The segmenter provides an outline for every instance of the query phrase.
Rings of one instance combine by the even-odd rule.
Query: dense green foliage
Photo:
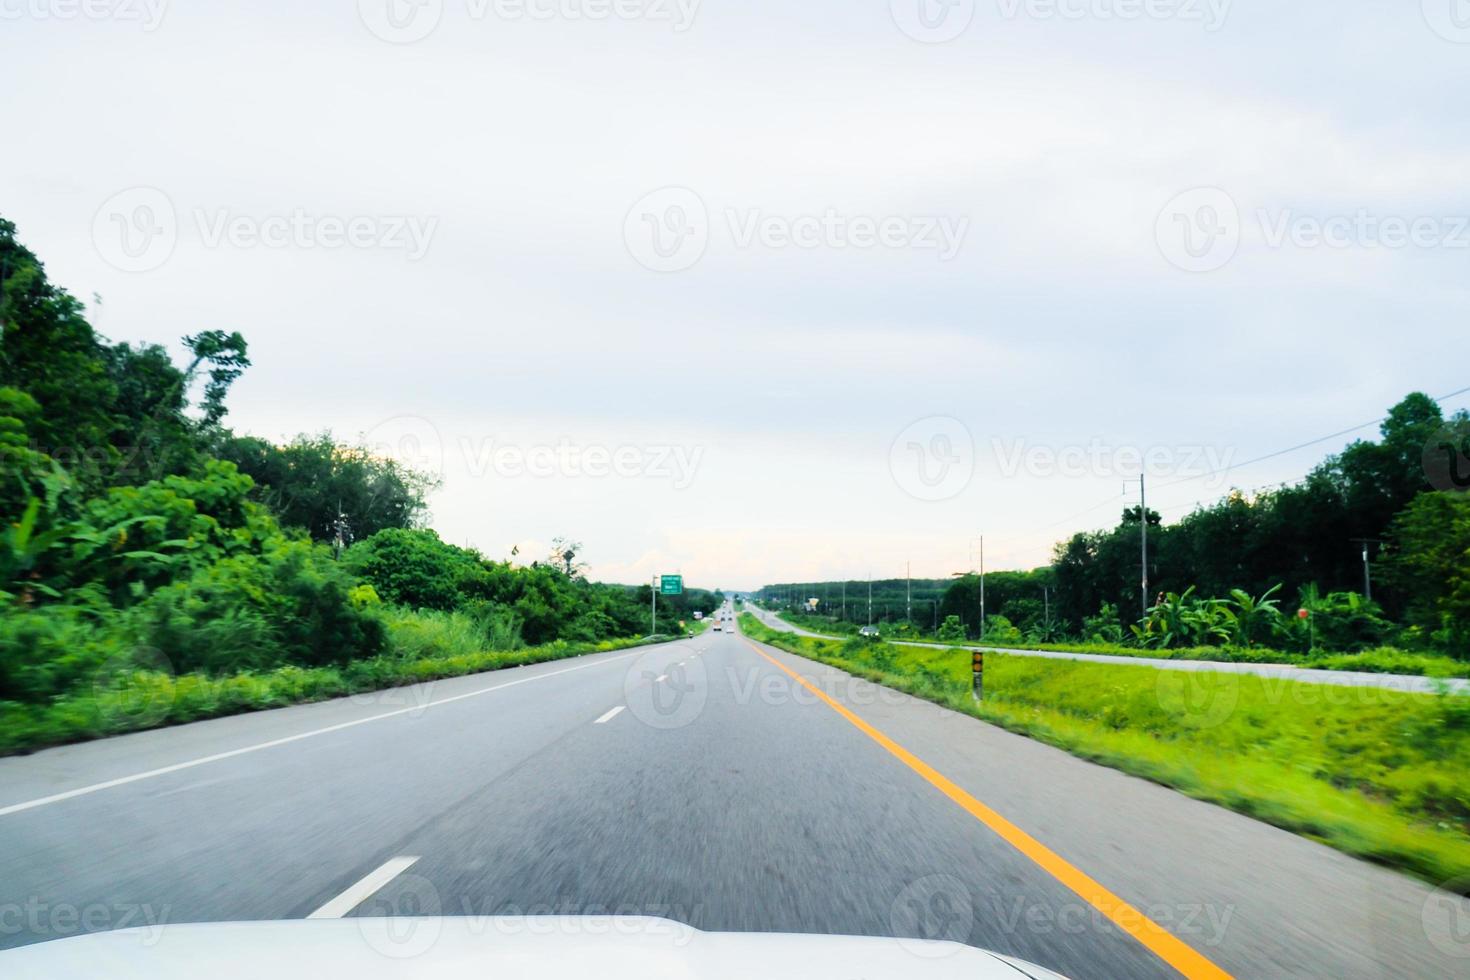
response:
[[[1088,758],[1313,837],[1349,853],[1404,869],[1438,884],[1470,872],[1470,696],[1410,694],[1382,689],[1312,685],[1232,673],[1164,671],[1151,668],[1000,655],[986,657],[984,702],[973,701],[970,653],[964,650],[918,647],[860,640],[818,640],[770,630],[748,614],[741,617],[741,629],[757,639],[965,712]]]
[[[163,347],[110,344],[89,326],[80,303],[48,282],[40,262],[15,239],[15,226],[0,219],[0,625],[0,751],[272,704],[564,654],[649,631],[648,589],[587,583],[570,557],[518,568],[445,543],[420,525],[432,479],[360,447],[338,445],[328,434],[300,437],[283,447],[224,429],[228,388],[250,364],[242,335],[213,330],[182,339],[188,363],[177,368]],[[660,604],[659,631],[673,633],[694,608],[712,612],[720,597],[696,590]],[[159,711],[131,712],[117,707],[163,698]]]

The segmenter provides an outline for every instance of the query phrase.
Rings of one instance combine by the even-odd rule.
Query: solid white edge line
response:
[[[595,720],[593,724],[603,724],[609,721],[624,710],[625,706],[620,705],[611,709]]]
[[[308,919],[335,919],[343,917],[420,859],[416,856],[401,856],[392,858],[360,880],[307,916]]]
[[[434,707],[474,697],[526,683],[614,662],[644,652],[636,650],[602,660],[528,677],[407,708],[396,710],[203,757],[82,787],[0,808],[0,817],[135,782],[337,731]]]

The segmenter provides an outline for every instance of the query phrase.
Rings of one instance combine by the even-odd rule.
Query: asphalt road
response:
[[[1442,688],[1455,692],[1470,692],[1470,680],[1462,678],[1430,678],[1414,675],[1304,668],[1281,664],[1183,660],[1092,654],[1074,651],[1036,650],[988,646],[980,648],[959,644],[946,644],[917,641],[903,641],[906,645],[941,649],[958,648],[1048,659],[1075,660],[1195,672],[1208,671],[1247,674],[1296,682],[1352,687],[1371,687],[1415,693],[1438,693]],[[816,633],[794,625],[765,610],[752,606],[746,608],[771,628],[803,636],[826,639],[843,639],[832,635]]]
[[[1290,834],[737,636],[708,633],[689,641],[467,677],[373,695],[210,721],[0,760],[0,946],[15,946],[100,929],[181,922],[349,915],[633,914],[661,916],[704,929],[950,938],[1033,961],[1078,979],[1175,976],[1164,956],[1200,976],[1213,966],[1236,976],[1429,977],[1465,975],[1470,937],[1454,925],[1470,908],[1419,883]]]

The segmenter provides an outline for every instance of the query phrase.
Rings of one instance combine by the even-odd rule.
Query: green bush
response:
[[[59,693],[88,682],[106,661],[125,652],[130,647],[125,638],[106,630],[94,612],[80,607],[46,606],[20,614],[0,615],[0,700],[43,704]]]
[[[210,673],[264,669],[287,663],[308,666],[335,664],[380,653],[386,646],[385,628],[373,607],[351,601],[354,582],[341,566],[331,560],[325,548],[303,540],[284,542],[263,555],[242,555],[216,562],[187,579],[158,590],[135,611],[136,632],[148,644],[163,653],[180,673],[201,669]]]
[[[353,545],[344,555],[344,562],[354,573],[367,581],[384,601],[413,607],[445,611],[453,609],[463,601],[462,584],[476,579],[482,573],[474,553],[444,543],[433,530],[387,529]]]

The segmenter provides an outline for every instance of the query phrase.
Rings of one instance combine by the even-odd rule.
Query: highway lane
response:
[[[1414,693],[1436,693],[1442,688],[1457,692],[1470,692],[1470,678],[1429,678],[1425,676],[1304,668],[1283,664],[1182,660],[1145,657],[1114,656],[1073,651],[1037,650],[1001,647],[975,647],[962,644],[946,644],[917,641],[902,641],[907,645],[938,649],[958,648],[1046,659],[1074,660],[1128,666],[1144,666],[1176,671],[1240,673],[1289,681],[1347,687],[1370,687]],[[820,639],[844,639],[837,636],[817,633],[796,626],[771,613],[753,606],[747,606],[769,628]]]
[[[446,681],[382,695],[230,718],[0,760],[0,944],[15,945],[76,932],[85,913],[96,928],[127,923],[306,917],[349,895],[354,914],[629,913],[667,916],[698,928],[949,937],[1024,957],[1077,977],[1165,977],[1172,972],[1135,934],[1107,919],[1062,882],[788,673],[793,670],[1035,838],[1038,844],[1162,924],[1204,958],[1240,976],[1443,976],[1455,973],[1453,937],[1429,888],[1280,831],[737,636],[708,633],[694,640]],[[5,808],[125,776],[242,749],[249,751],[18,811]],[[358,883],[384,867],[397,872],[359,892]]]

